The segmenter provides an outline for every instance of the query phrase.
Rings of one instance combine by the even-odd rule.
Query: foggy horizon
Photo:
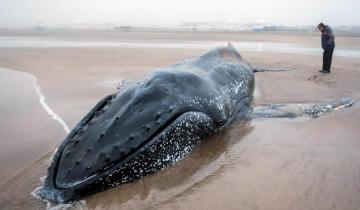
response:
[[[289,26],[304,25],[316,25],[320,22],[336,26],[342,25],[347,26],[360,25],[360,13],[357,12],[357,8],[360,8],[360,2],[353,0],[322,0],[316,1],[306,0],[294,2],[283,0],[275,0],[269,1],[263,0],[259,0],[255,2],[229,0],[215,1],[207,1],[203,0],[193,1],[185,0],[181,1],[167,0],[146,1],[144,0],[134,0],[125,3],[113,0],[102,1],[96,0],[81,0],[74,2],[70,0],[57,1],[53,0],[2,0],[0,3],[0,26],[13,27],[26,27],[38,24],[46,26],[60,26],[68,24],[113,24],[143,26],[178,26],[185,22],[215,22],[236,23],[240,24],[249,23],[262,23],[276,25],[285,25]]]

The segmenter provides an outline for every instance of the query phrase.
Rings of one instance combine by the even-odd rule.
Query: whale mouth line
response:
[[[121,165],[127,162],[137,155],[145,150],[153,141],[155,139],[161,138],[162,132],[164,132],[170,126],[181,116],[187,113],[192,112],[200,112],[193,108],[188,108],[186,109],[180,110],[177,112],[158,128],[141,144],[132,151],[120,158],[102,168],[99,169],[90,175],[81,180],[77,181],[69,182],[66,185],[57,183],[57,177],[58,173],[57,172],[60,164],[59,164],[63,154],[63,150],[61,153],[57,161],[55,169],[54,181],[54,186],[60,190],[64,190],[81,186],[91,183],[96,180],[100,177],[105,177],[113,171],[117,169]]]

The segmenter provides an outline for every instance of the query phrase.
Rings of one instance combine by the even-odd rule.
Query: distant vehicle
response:
[[[264,26],[254,26],[253,28],[253,32],[263,32],[264,30]]]

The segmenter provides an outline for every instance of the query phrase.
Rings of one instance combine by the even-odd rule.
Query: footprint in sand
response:
[[[336,82],[334,81],[328,81],[326,77],[327,76],[329,75],[321,74],[319,75],[315,75],[311,76],[306,80],[311,81],[313,81],[315,83],[321,85],[319,84],[324,84],[330,87],[334,87],[336,86]]]

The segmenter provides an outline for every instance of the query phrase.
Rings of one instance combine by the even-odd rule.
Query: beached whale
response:
[[[255,109],[250,106],[254,90],[254,72],[265,71],[264,69],[256,68],[245,62],[237,51],[231,45],[227,47],[217,48],[197,58],[189,59],[155,71],[143,81],[131,86],[123,92],[110,95],[101,100],[79,123],[70,133],[59,147],[53,158],[45,183],[37,194],[43,198],[62,203],[77,199],[87,195],[133,181],[146,175],[151,174],[175,163],[191,152],[207,137],[222,129],[227,127],[237,120],[246,120],[258,117],[293,117],[305,114],[315,116],[319,113],[331,111],[339,107],[352,105],[351,99],[340,99],[331,103],[305,109],[299,109],[295,112],[286,110],[281,106],[272,106]]]

